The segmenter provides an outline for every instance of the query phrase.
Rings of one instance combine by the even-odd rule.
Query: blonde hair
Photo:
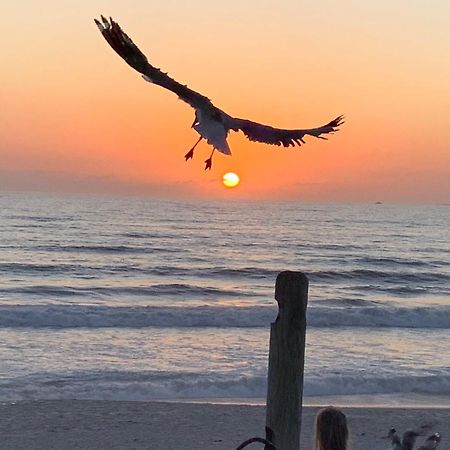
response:
[[[316,417],[316,435],[315,439],[316,443],[316,450],[347,450],[347,445],[349,433],[345,414],[341,411],[333,406],[329,406],[320,410]]]

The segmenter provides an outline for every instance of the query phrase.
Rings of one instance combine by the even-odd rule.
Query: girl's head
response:
[[[316,450],[347,450],[348,433],[349,435],[347,424],[346,416],[337,408],[330,406],[319,411],[316,417]]]

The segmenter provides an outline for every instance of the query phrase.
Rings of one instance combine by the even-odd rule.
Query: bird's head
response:
[[[440,442],[441,438],[441,437],[440,433],[437,432],[435,433],[429,437],[428,436],[427,440],[432,441],[437,443]]]
[[[396,430],[393,426],[389,431],[388,434],[388,438],[392,438],[396,432]]]

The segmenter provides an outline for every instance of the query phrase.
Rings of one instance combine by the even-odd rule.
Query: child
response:
[[[348,430],[346,416],[337,408],[330,406],[319,411],[316,417],[316,450],[347,450],[347,445],[349,432]]]

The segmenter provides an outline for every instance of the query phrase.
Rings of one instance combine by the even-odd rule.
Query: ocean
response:
[[[25,193],[0,193],[0,400],[47,399],[172,400],[183,401],[265,401],[270,323],[278,314],[273,289],[277,274],[283,270],[302,271],[310,278],[304,390],[305,402],[360,399],[384,403],[400,402],[450,403],[450,206],[403,206],[383,204],[307,204],[298,202],[272,202],[185,201]]]

